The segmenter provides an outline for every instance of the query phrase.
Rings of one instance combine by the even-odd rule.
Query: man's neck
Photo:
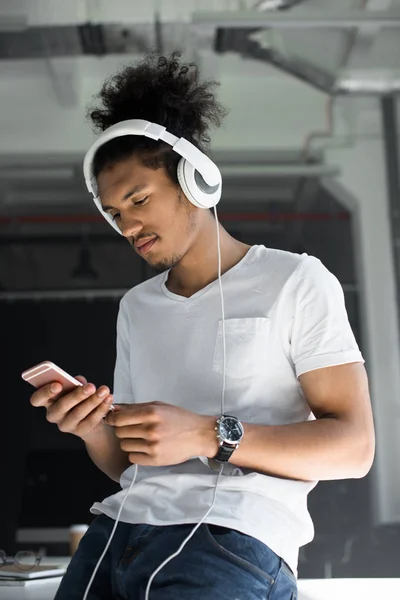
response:
[[[209,243],[202,256],[187,256],[186,265],[184,260],[170,271],[166,285],[170,292],[186,297],[189,297],[207,286],[218,278],[218,257],[216,243],[213,248]],[[223,274],[240,262],[247,253],[251,246],[243,243],[230,236],[222,227],[220,231],[221,251],[221,274]]]

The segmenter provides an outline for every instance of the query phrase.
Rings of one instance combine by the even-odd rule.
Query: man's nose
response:
[[[122,235],[127,238],[131,237],[135,237],[142,231],[143,227],[143,223],[136,218],[128,217],[123,218],[122,216],[119,225]]]

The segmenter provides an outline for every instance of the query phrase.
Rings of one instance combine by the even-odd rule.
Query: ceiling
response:
[[[121,0],[5,0],[0,3],[0,62],[3,76],[13,75],[14,79],[49,81],[61,110],[66,114],[80,104],[82,96],[78,83],[90,78],[90,69],[104,70],[104,64],[82,63],[82,57],[109,57],[126,54],[131,57],[156,48],[163,53],[182,48],[186,57],[199,61],[203,75],[210,76],[222,65],[229,77],[242,80],[244,91],[250,78],[273,77],[277,71],[290,75],[327,94],[373,94],[392,91],[400,81],[400,0],[334,0],[334,12],[325,0],[269,0],[157,0],[144,2]],[[16,227],[20,216],[94,213],[93,206],[89,207],[81,173],[81,156],[57,152],[53,154],[0,155],[0,224]],[[224,177],[224,189],[232,209],[246,196],[249,201],[293,203],[304,178],[311,180],[330,170],[315,157],[310,165],[299,152],[276,151],[272,154],[258,152],[252,155],[247,149],[236,154],[228,149],[215,155]],[[393,27],[380,27],[388,10]],[[348,28],[346,21],[349,15],[358,22],[358,27]],[[244,59],[242,72],[237,71],[238,62],[234,57]],[[244,27],[250,16],[254,19],[252,26]],[[316,17],[323,23],[314,28]],[[331,28],[330,19],[339,25]]]
[[[126,0],[71,0],[67,3],[62,0],[2,0],[0,11],[0,60],[35,59],[39,60],[73,56],[141,53],[156,49],[160,52],[169,52],[178,48],[197,56],[203,49],[219,53],[232,52],[276,66],[327,92],[342,93],[386,92],[392,89],[400,90],[400,0],[337,0],[329,6],[325,0],[191,0],[163,0],[133,3]],[[349,28],[351,20],[358,26]]]

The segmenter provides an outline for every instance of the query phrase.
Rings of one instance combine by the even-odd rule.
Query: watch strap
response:
[[[228,462],[229,459],[236,448],[238,446],[234,445],[230,446],[226,445],[221,445],[218,451],[213,460],[217,462]]]

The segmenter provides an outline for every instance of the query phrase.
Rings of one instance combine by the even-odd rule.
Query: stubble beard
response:
[[[185,203],[187,202],[182,197],[181,192],[178,192],[177,201],[178,205],[184,206],[187,216],[186,226],[184,229],[184,233],[189,237],[196,228],[197,223],[198,219],[198,215],[190,209],[190,205]],[[178,264],[185,254],[185,251],[180,254],[175,254],[171,257],[163,259],[156,263],[148,263],[151,268],[159,274],[164,272],[174,267]]]

